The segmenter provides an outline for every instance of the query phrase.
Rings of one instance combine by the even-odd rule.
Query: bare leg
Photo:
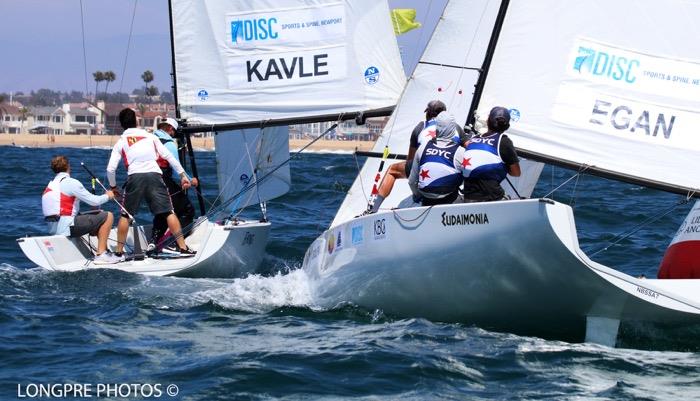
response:
[[[387,172],[383,178],[378,189],[378,194],[384,198],[385,198],[391,193],[396,179],[407,178],[405,174],[405,162],[400,162],[394,164],[390,166]]]
[[[116,249],[116,252],[123,252],[124,244],[126,240],[127,233],[129,226],[129,222],[128,218],[121,216],[118,224],[117,235],[118,241]]]
[[[176,242],[181,249],[185,249],[187,247],[184,238],[181,234],[181,226],[179,221],[177,217],[174,213],[170,213],[167,217],[167,221],[168,227],[172,235],[177,238]]]
[[[106,251],[107,247],[107,242],[108,238],[113,222],[113,216],[111,212],[107,212],[107,217],[104,223],[100,227],[97,235],[98,239],[97,254],[100,255]]]
[[[390,166],[383,178],[378,189],[378,192],[373,205],[371,212],[374,213],[378,212],[380,207],[384,200],[392,191],[396,179],[406,178],[405,171],[405,162],[399,162]]]

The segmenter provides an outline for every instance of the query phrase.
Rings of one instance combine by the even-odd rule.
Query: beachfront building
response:
[[[25,122],[22,117],[22,112],[20,111],[20,107],[9,103],[0,103],[0,133],[7,133],[16,134],[20,133],[25,124]]]
[[[65,134],[91,135],[101,134],[104,127],[101,121],[102,112],[96,107],[88,103],[66,103],[61,105],[66,117],[64,120]]]
[[[66,128],[65,122],[66,118],[66,114],[61,107],[53,106],[36,106],[29,109],[30,114],[28,117],[27,122],[28,132],[38,134],[64,135]]]
[[[335,131],[326,135],[325,139],[332,140],[374,141],[378,138],[388,121],[388,117],[379,117],[377,118],[367,118],[365,125],[357,125],[354,120],[348,120],[341,122]],[[289,125],[289,139],[313,139],[324,133],[336,121],[322,122],[305,124]]]

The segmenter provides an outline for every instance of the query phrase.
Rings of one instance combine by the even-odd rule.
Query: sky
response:
[[[77,90],[86,92],[86,85],[81,28],[81,0],[75,0],[0,0],[0,48],[3,54],[0,73],[0,92],[27,92],[43,88],[64,91]],[[82,0],[82,10],[85,27],[85,51],[87,62],[87,90],[94,93],[95,83],[91,75],[95,71],[115,71],[117,78],[110,86],[109,92],[121,91],[130,93],[135,88],[144,86],[140,76],[146,70],[152,70],[155,78],[153,83],[162,91],[170,91],[171,54],[167,0]],[[391,8],[415,8],[423,27],[399,36],[399,44],[403,49],[404,65],[408,72],[415,65],[434,28],[447,0],[431,0],[428,4],[423,0],[388,0]],[[127,46],[132,15],[135,15],[132,36],[127,58]]]

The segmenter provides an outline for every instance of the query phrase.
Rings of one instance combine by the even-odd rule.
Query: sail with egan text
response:
[[[585,168],[605,176],[679,193],[692,193],[700,188],[700,176],[693,173],[700,158],[700,137],[697,132],[700,121],[700,42],[693,38],[694,16],[700,15],[700,1],[676,0],[660,2],[649,0],[612,2],[597,0],[583,2],[545,0],[541,1],[511,1],[489,71],[479,109],[479,114],[486,115],[491,104],[503,104],[511,108],[514,119],[509,132],[518,148],[547,160]]]

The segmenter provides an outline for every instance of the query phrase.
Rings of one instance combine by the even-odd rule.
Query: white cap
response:
[[[173,118],[166,118],[166,120],[162,122],[169,124],[170,125],[176,130],[178,129],[178,125],[177,121]]]

